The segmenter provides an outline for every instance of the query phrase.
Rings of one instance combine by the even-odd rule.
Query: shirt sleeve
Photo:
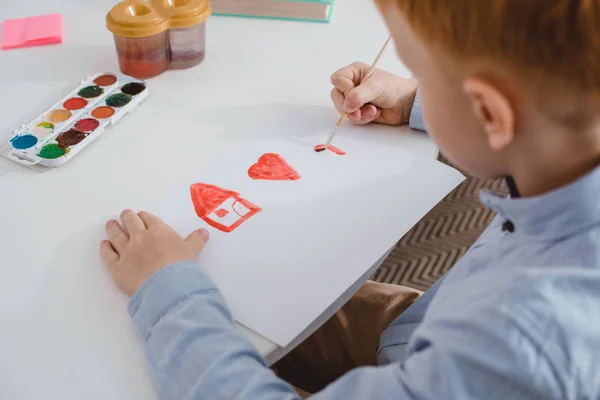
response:
[[[171,265],[157,272],[139,289],[130,302],[129,312],[145,343],[145,348],[160,398],[164,400],[228,400],[233,399],[300,400],[295,390],[272,372],[250,342],[235,328],[231,314],[220,294],[206,272],[194,262],[184,262]],[[529,361],[539,369],[542,365],[537,349],[527,341],[526,336],[519,336],[519,349],[511,348],[501,335],[518,333],[504,319],[485,328],[472,322],[470,316],[463,321],[442,321],[421,333],[411,353],[403,363],[394,363],[384,367],[367,367],[355,369],[310,398],[314,400],[362,400],[366,399],[393,400],[486,398],[491,400],[513,398],[525,399],[554,398],[546,393],[533,393],[527,390],[531,381],[523,362]],[[499,316],[491,314],[483,323],[489,323]]]
[[[427,129],[424,121],[420,104],[420,94],[418,90],[413,103],[409,120],[409,126],[413,129],[422,131],[427,133]]]

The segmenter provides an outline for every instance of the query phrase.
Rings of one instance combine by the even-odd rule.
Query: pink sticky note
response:
[[[2,32],[2,37],[1,48],[5,50],[26,47],[30,47],[62,43],[62,14],[50,14],[41,16],[8,20],[4,21]]]

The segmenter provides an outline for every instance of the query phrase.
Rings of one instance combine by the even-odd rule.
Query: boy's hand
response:
[[[125,232],[116,220],[108,221],[105,228],[110,240],[103,240],[100,246],[101,257],[116,284],[125,294],[132,296],[142,285],[149,278],[156,272],[167,265],[180,261],[193,260],[195,261],[202,250],[209,237],[209,232],[203,228],[192,233],[184,240],[169,226],[156,216],[146,212],[141,212],[137,214],[130,210],[126,210],[120,215],[125,227]]]
[[[363,124],[374,122],[391,125],[401,125],[409,122],[410,114],[417,90],[417,84],[415,80],[402,78],[378,69],[362,84],[359,84],[370,68],[367,64],[357,62],[343,68],[334,73],[331,77],[331,83],[335,86],[330,95],[339,113],[348,112],[348,119],[355,124]]]

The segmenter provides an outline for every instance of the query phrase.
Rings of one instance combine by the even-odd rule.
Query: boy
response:
[[[382,333],[378,356],[381,366],[354,369],[315,395],[313,399],[600,399],[600,361],[595,357],[600,347],[600,139],[600,0],[378,0],[378,5],[395,40],[398,55],[415,74],[420,92],[410,118],[418,125],[419,100],[428,130],[447,157],[463,169],[482,178],[508,176],[512,194],[507,200],[484,192],[481,199],[499,215],[463,259]],[[133,296],[129,311],[143,338],[161,399],[298,399],[295,390],[268,369],[250,343],[235,330],[226,305],[204,271],[193,262],[208,238],[203,229],[183,240],[152,214],[125,211],[122,216],[128,235],[112,220],[106,225],[110,241],[101,243],[101,255],[120,289]],[[405,123],[414,93],[411,83],[380,72],[359,87],[359,70],[349,68],[334,76],[334,100],[338,108],[350,111],[355,122]]]

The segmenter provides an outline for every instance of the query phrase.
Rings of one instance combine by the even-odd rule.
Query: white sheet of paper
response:
[[[440,200],[464,179],[459,172],[436,161],[417,160],[405,150],[349,138],[336,138],[335,145],[348,153],[342,156],[329,152],[315,153],[312,149],[321,137],[289,141],[264,139],[240,147],[206,171],[198,171],[197,182],[210,184],[239,193],[240,197],[260,207],[262,211],[252,216],[230,233],[225,233],[211,227],[196,215],[187,185],[150,210],[162,218],[184,236],[201,227],[210,229],[211,240],[199,258],[200,265],[208,270],[230,307],[237,321],[282,346],[286,346],[362,275]],[[301,176],[298,181],[266,181],[250,179],[247,170],[265,153],[280,154]],[[228,200],[220,207],[230,211],[221,222],[228,226],[247,211],[234,209],[233,200]],[[219,219],[213,212],[210,218]]]

